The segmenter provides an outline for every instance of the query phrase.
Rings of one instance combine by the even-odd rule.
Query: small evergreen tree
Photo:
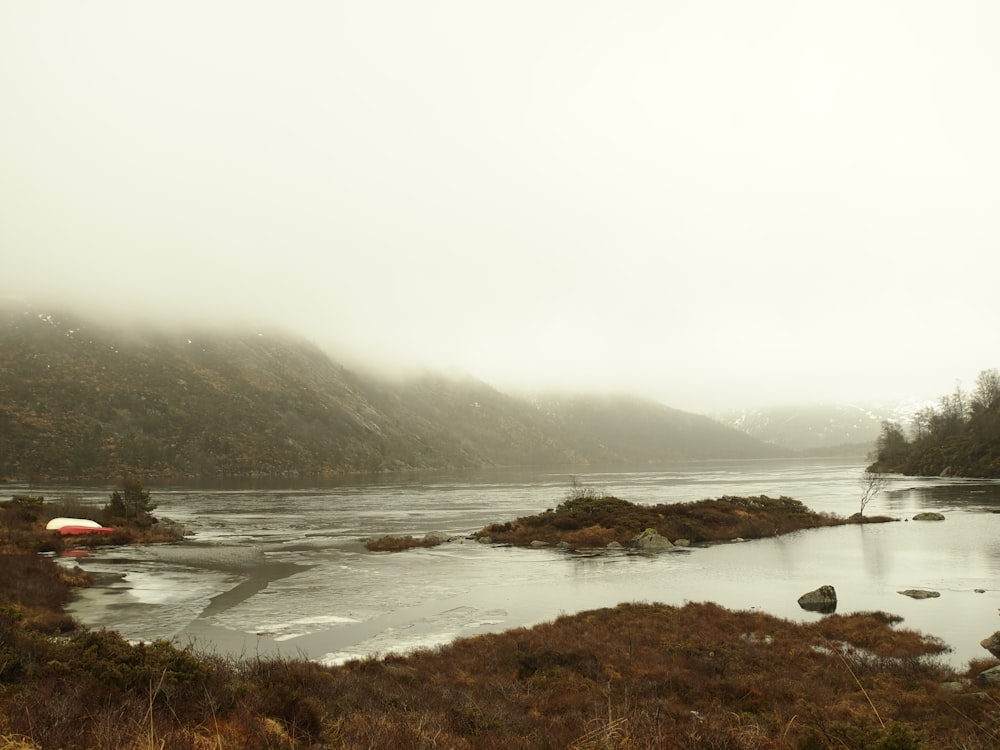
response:
[[[149,518],[149,514],[156,508],[156,504],[150,501],[150,494],[139,479],[126,472],[120,480],[118,489],[112,493],[109,506],[105,509],[114,517],[122,519],[127,523],[138,523]]]

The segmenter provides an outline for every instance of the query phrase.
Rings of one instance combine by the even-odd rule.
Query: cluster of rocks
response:
[[[631,541],[631,547],[643,552],[655,552],[669,549],[679,546],[689,546],[689,541],[681,539],[672,542],[652,528],[647,528],[642,532],[633,537]]]
[[[824,585],[812,591],[805,593],[797,600],[800,607],[806,610],[827,614],[835,612],[837,605],[837,595],[834,587],[830,585]],[[919,600],[940,597],[940,593],[932,590],[918,589],[907,589],[896,592],[902,595]]]
[[[631,539],[627,548],[642,552],[652,553],[674,549],[691,547],[690,540],[683,538],[676,539],[672,542],[654,529],[648,528]],[[533,540],[529,546],[535,548],[540,548],[553,546],[550,542],[539,540]],[[605,546],[607,550],[623,550],[627,547],[616,541],[612,541]],[[485,544],[493,544],[493,538],[485,535],[477,537],[478,541]],[[571,545],[565,541],[561,541],[554,545],[557,549],[568,549]]]
[[[834,587],[830,585],[823,585],[816,589],[806,593],[799,597],[798,602],[803,609],[827,614],[835,612],[837,605],[837,595]],[[1000,630],[980,642],[980,645],[996,658],[1000,658]],[[897,593],[916,599],[940,598],[940,592],[920,589],[907,589]],[[979,680],[991,684],[1000,684],[1000,665],[983,670],[978,676]],[[968,682],[948,682],[941,685],[942,689],[958,692],[965,692],[969,687]],[[974,589],[978,593],[984,593],[983,589]],[[970,695],[980,695],[974,693]]]
[[[997,631],[987,638],[980,642],[980,645],[996,658],[1000,658],[1000,631]],[[1000,665],[989,668],[981,672],[978,676],[982,681],[992,684],[996,684],[1000,683]]]

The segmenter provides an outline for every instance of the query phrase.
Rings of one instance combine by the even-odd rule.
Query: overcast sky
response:
[[[300,332],[353,363],[360,357],[400,372],[420,365],[469,373],[500,387],[636,391],[686,410],[898,396],[938,397],[1000,363],[998,272],[1000,268],[1000,2],[814,1],[442,0],[200,1],[4,0],[0,4],[0,296],[52,299],[115,312],[264,321]]]

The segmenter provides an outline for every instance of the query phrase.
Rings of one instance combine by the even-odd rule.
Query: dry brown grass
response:
[[[966,679],[932,660],[942,644],[894,626],[890,617],[879,613],[829,617],[805,626],[758,613],[729,611],[712,604],[665,605],[629,604],[565,617],[536,627],[459,640],[445,647],[402,656],[362,659],[333,669],[300,660],[229,660],[205,657],[163,642],[133,647],[112,633],[87,633],[56,641],[0,616],[0,731],[27,747],[92,748],[477,748],[880,748],[995,747],[1000,689],[969,679],[964,695],[941,690],[942,681]],[[975,670],[997,662],[983,660]]]
[[[369,551],[382,552],[397,552],[415,548],[425,548],[439,546],[442,542],[441,538],[431,537],[416,538],[411,536],[402,536],[388,535],[375,539],[367,540],[364,545]]]
[[[0,735],[0,750],[39,750],[39,746],[30,741],[30,739],[22,736],[10,735]]]

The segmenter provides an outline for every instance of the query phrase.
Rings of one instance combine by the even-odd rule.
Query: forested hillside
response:
[[[1000,477],[1000,373],[992,368],[979,374],[974,392],[968,395],[959,388],[952,395],[941,398],[937,406],[924,408],[914,418],[909,437],[900,424],[893,422],[884,422],[877,444],[876,461],[870,468],[875,471],[921,476],[936,476],[943,475],[986,478]]]
[[[580,465],[602,463],[647,463],[689,458],[772,457],[784,452],[701,416],[634,399],[583,398],[532,402],[506,395],[482,382],[428,375],[398,386],[347,370],[313,345],[286,335],[256,331],[222,333],[112,327],[88,322],[76,316],[8,308],[0,321],[0,479],[100,479],[119,476],[125,470],[147,477],[320,475],[351,472],[514,465]]]

